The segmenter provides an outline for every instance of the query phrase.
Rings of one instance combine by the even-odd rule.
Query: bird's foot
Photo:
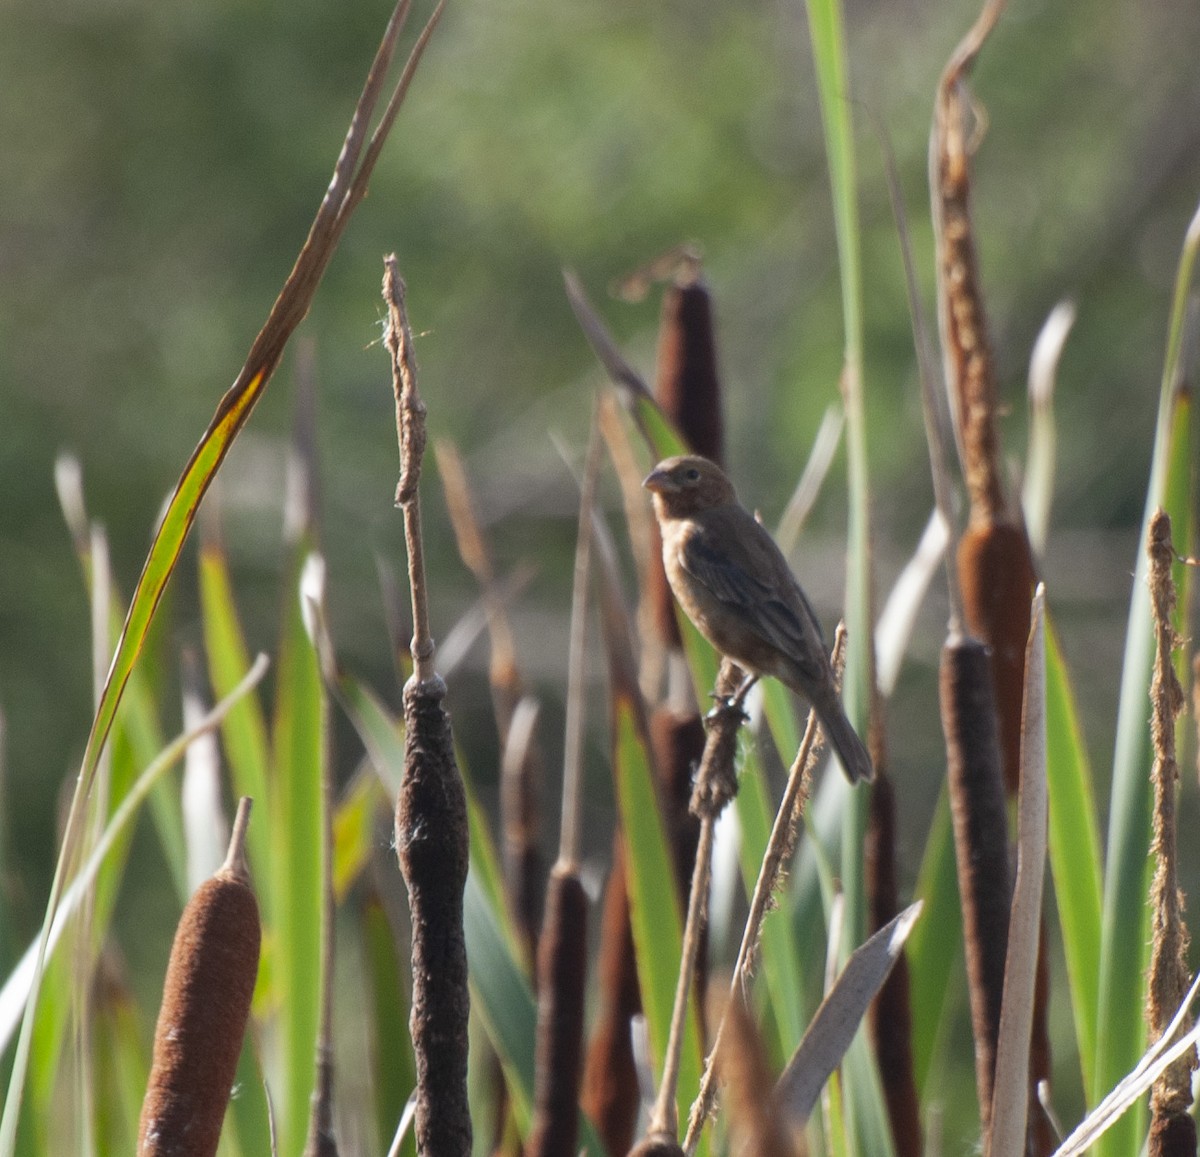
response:
[[[724,717],[733,717],[738,725],[749,721],[749,717],[743,707],[744,696],[738,693],[730,695],[719,695],[715,693],[710,694],[715,703],[704,717],[706,724],[710,724]]]

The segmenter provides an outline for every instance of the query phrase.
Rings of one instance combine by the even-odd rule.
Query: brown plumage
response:
[[[697,456],[678,456],[661,461],[643,483],[651,491],[662,538],[664,567],[672,589],[684,611],[712,646],[754,676],[773,676],[810,702],[851,783],[872,778],[872,766],[867,752],[841,707],[819,622],[773,538],[738,501],[732,485],[716,464]]]

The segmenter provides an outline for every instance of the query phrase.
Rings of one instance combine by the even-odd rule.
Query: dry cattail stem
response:
[[[747,982],[752,958],[758,944],[763,922],[784,865],[794,852],[798,826],[809,795],[811,779],[821,749],[820,734],[815,712],[810,711],[799,749],[789,771],[788,780],[772,829],[752,897],[730,985],[730,1000],[736,999]],[[721,1048],[725,1025],[724,1016],[717,1028],[715,1040],[708,1056],[697,1095],[690,1109],[684,1147],[686,1154],[694,1153],[702,1131],[713,1109],[717,1089],[715,1060]],[[838,623],[831,662],[839,686],[845,659],[846,634],[844,624]]]
[[[587,958],[587,899],[578,875],[583,820],[581,791],[585,713],[587,616],[594,532],[593,517],[602,446],[598,422],[593,420],[581,486],[571,612],[566,713],[564,728],[564,763],[559,857],[552,871],[538,960],[538,1000],[535,1054],[535,1097],[533,1129],[527,1149],[528,1157],[552,1157],[577,1151]]]
[[[743,712],[744,699],[754,680],[747,680],[739,667],[730,660],[724,659],[719,670],[714,695],[718,704],[710,715],[708,736],[698,770],[696,786],[692,796],[691,811],[700,821],[699,837],[688,897],[681,956],[662,1077],[648,1124],[648,1137],[675,1137],[678,1130],[676,1096],[681,1052],[691,989],[706,922],[714,831],[717,818],[736,791],[735,755],[737,731],[746,718]]]
[[[497,579],[490,546],[477,517],[464,464],[454,443],[440,439],[433,447],[460,556],[481,586],[491,646],[489,675],[494,711],[503,752],[500,773],[500,806],[505,890],[531,961],[536,957],[545,869],[539,842],[541,822],[540,800],[543,761],[536,734],[537,705],[526,697],[526,689],[517,661],[515,634]]]
[[[941,76],[936,95],[933,131],[930,148],[930,180],[936,241],[939,319],[947,381],[956,411],[959,441],[973,518],[1001,518],[1006,512],[996,419],[994,372],[969,205],[970,189],[971,108],[965,81],[1003,6],[1002,0],[988,0],[974,26],[953,53]]]
[[[940,676],[941,713],[947,747],[948,779],[953,822],[975,1048],[976,1083],[984,1136],[988,1134],[1003,988],[1011,892],[1005,803],[989,660],[985,646],[977,640],[952,632],[943,649]]]
[[[505,737],[500,772],[500,804],[503,864],[505,891],[521,932],[531,963],[536,957],[537,944],[542,917],[544,862],[539,840],[541,821],[540,799],[542,776],[542,758],[535,734],[539,709],[536,699],[525,697],[518,701]]]
[[[587,962],[587,898],[577,874],[559,863],[551,873],[546,904],[546,919],[539,948],[539,1021],[535,1063],[536,1082],[533,1127],[525,1151],[527,1157],[555,1157],[576,1152],[579,1120],[579,1087],[581,1071]]]
[[[393,255],[385,260],[384,297],[388,312],[387,348],[391,352],[401,464],[396,500],[403,509],[413,610],[413,675],[404,687],[405,772],[397,802],[395,826],[397,850],[408,893],[411,917],[413,990],[410,1026],[417,1067],[416,1133],[419,1152],[435,1157],[470,1157],[472,1136],[466,1088],[469,1002],[467,964],[463,923],[463,897],[468,865],[468,831],[465,792],[455,759],[449,719],[443,703],[447,687],[433,667],[434,645],[429,630],[418,486],[421,458],[425,442],[424,407],[417,392],[416,366],[404,303],[404,287]]]
[[[1015,799],[1018,787],[1025,644],[1036,577],[1026,532],[1012,516],[1006,495],[997,416],[995,373],[970,207],[970,161],[975,116],[966,82],[980,50],[999,18],[1004,0],[986,0],[976,22],[951,55],[938,85],[930,150],[930,174],[937,253],[938,307],[946,377],[956,418],[956,432],[970,506],[970,523],[957,552],[966,628],[991,648],[993,685],[998,717],[1004,782],[1009,796]],[[1039,1082],[1050,1078],[1050,1055],[1046,1016],[1048,1001],[1048,968],[1043,936],[1031,1048],[1029,1133],[1032,1153],[1048,1154],[1056,1147],[1054,1135],[1035,1091]]]
[[[333,878],[333,823],[334,809],[333,762],[328,746],[330,732],[328,695],[323,683],[320,698],[320,716],[319,731],[325,748],[321,754],[322,829],[321,834],[322,898],[320,940],[320,997],[316,1052],[316,1067],[304,1157],[339,1157],[334,1128],[334,1058],[333,1025],[335,940],[335,902]],[[316,595],[316,608],[322,616],[323,588]]]
[[[1151,891],[1152,917],[1152,949],[1149,975],[1147,1020],[1152,1039],[1162,1036],[1189,986],[1187,961],[1188,935],[1183,919],[1183,896],[1178,886],[1175,799],[1179,774],[1175,743],[1175,720],[1183,707],[1184,695],[1172,662],[1172,652],[1181,643],[1171,620],[1176,604],[1176,593],[1170,570],[1175,554],[1172,546],[1170,518],[1160,509],[1151,519],[1147,546],[1149,557],[1148,580],[1151,592],[1156,648],[1151,690],[1154,804],[1152,852],[1157,860]],[[1152,1127],[1150,1157],[1173,1157],[1186,1151],[1178,1146],[1186,1127],[1171,1123],[1173,1118],[1187,1118],[1192,1099],[1191,1072],[1197,1066],[1194,1049],[1170,1067],[1154,1085],[1151,1094]],[[1192,1125],[1190,1154],[1195,1154],[1195,1129]]]
[[[208,1157],[216,1151],[244,1037],[257,971],[261,936],[257,901],[251,887],[243,850],[251,800],[241,799],[227,858],[221,869],[198,889],[184,909],[172,948],[156,1030],[152,1066],[139,1126],[138,1157]]]

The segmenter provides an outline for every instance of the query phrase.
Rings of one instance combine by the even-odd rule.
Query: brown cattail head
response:
[[[469,1157],[473,1137],[466,1090],[469,1000],[462,900],[468,865],[468,833],[465,791],[455,760],[449,718],[443,707],[445,683],[437,676],[422,683],[411,678],[404,688],[405,773],[397,803],[395,828],[398,854],[408,893],[412,928],[412,965],[413,987],[410,1026],[417,1067],[416,1136],[420,1152],[456,1157]]]
[[[784,1115],[778,1111],[773,1099],[776,1077],[768,1068],[760,1032],[739,994],[732,998],[727,1008],[725,1027],[717,1060],[726,1085],[726,1098],[733,1135],[738,1143],[733,1152],[756,1157],[796,1157],[802,1142],[791,1135]]]
[[[546,906],[546,917],[538,955],[538,1026],[535,1060],[535,1102],[532,1134],[525,1150],[527,1157],[553,1157],[578,1151],[579,1097],[583,1041],[587,954],[586,942],[587,898],[577,875],[559,863],[551,873]]]
[[[675,1138],[667,1134],[658,1133],[648,1136],[640,1141],[629,1150],[628,1157],[685,1157],[684,1151]]]
[[[943,648],[940,677],[941,714],[947,746],[948,782],[952,813],[975,1048],[977,1090],[984,1135],[988,1134],[1003,989],[1011,892],[1009,873],[1007,820],[989,660],[986,647],[977,640],[952,634]]]
[[[642,1010],[626,884],[625,851],[620,832],[614,838],[613,866],[605,892],[597,967],[600,1004],[587,1056],[583,1082],[582,1103],[610,1155],[625,1154],[632,1142],[641,1100],[632,1044],[631,1019]]]
[[[723,422],[711,299],[704,283],[693,275],[668,289],[664,296],[660,320],[656,396],[660,405],[676,426],[691,451],[720,463],[723,456]]]
[[[970,633],[987,644],[991,651],[992,680],[995,692],[1005,787],[1009,796],[1015,798],[1019,783],[1025,647],[1028,636],[1033,593],[1037,580],[1028,539],[1023,528],[1007,521],[969,525],[961,540],[958,553],[958,569],[966,627]]]
[[[1148,1145],[1148,1157],[1195,1157],[1197,1150],[1197,1130],[1195,1121],[1185,1110],[1167,1115],[1155,1115],[1152,1120]]]
[[[173,944],[155,1036],[153,1061],[139,1126],[138,1157],[208,1157],[216,1151],[242,1045],[257,973],[261,937],[258,908],[243,855],[250,800],[242,799],[227,860],[220,870],[197,890],[184,909]]]
[[[690,263],[684,267],[683,280],[669,288],[664,297],[660,318],[656,399],[666,416],[673,422],[690,450],[720,464],[723,459],[723,422],[710,295]],[[669,647],[682,647],[675,616],[674,603],[660,560],[661,544],[657,524],[653,522],[649,593],[660,640]]]

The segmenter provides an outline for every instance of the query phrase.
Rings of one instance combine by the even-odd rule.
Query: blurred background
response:
[[[565,301],[560,270],[576,269],[636,365],[652,377],[658,296],[631,305],[605,295],[611,281],[681,241],[698,245],[715,302],[726,403],[728,464],[744,500],[773,525],[798,479],[824,411],[836,402],[843,343],[836,251],[805,14],[799,4],[692,0],[451,0],[371,185],[300,333],[314,351],[323,520],[333,631],[343,662],[397,702],[377,577],[377,556],[404,568],[391,388],[381,337],[381,255],[395,250],[406,280],[432,434],[459,443],[503,574],[536,555],[537,572],[516,607],[521,665],[546,704],[542,741],[557,768],[576,491],[550,434],[580,447],[600,373]],[[56,455],[79,456],[90,515],[106,525],[123,594],[132,590],[157,512],[239,366],[306,234],[389,7],[381,1],[253,0],[7,0],[0,46],[0,682],[5,729],[4,844],[31,913],[38,911],[52,867],[56,796],[76,767],[90,723],[91,679],[86,595],[53,489]],[[1064,296],[1079,307],[1059,372],[1059,477],[1044,575],[1080,695],[1102,800],[1105,796],[1125,617],[1157,402],[1169,298],[1181,241],[1200,189],[1200,8],[1191,0],[1096,0],[1084,6],[1013,0],[982,56],[974,82],[988,125],[976,158],[975,211],[994,344],[1009,412],[1002,437],[1018,475],[1026,436],[1025,378],[1031,345],[1047,313]],[[864,232],[867,415],[879,586],[885,592],[915,545],[932,503],[900,255],[873,117],[886,129],[897,157],[923,292],[931,309],[933,266],[925,155],[934,87],[945,58],[977,13],[967,0],[855,0],[846,6]],[[282,507],[297,361],[292,350],[230,459],[219,489],[224,524],[251,646],[271,649],[279,621]],[[911,884],[943,766],[933,676],[946,620],[939,574],[891,709],[893,771],[901,790],[902,878]],[[793,560],[829,631],[842,601],[846,485],[841,453]],[[478,594],[456,553],[432,463],[424,490],[435,633],[442,638]],[[495,778],[495,734],[481,642],[450,689],[457,734],[485,799]],[[180,644],[199,644],[193,553],[178,574],[160,633],[160,661],[173,670]],[[600,709],[592,717],[596,822],[588,851],[604,854],[611,811]]]

